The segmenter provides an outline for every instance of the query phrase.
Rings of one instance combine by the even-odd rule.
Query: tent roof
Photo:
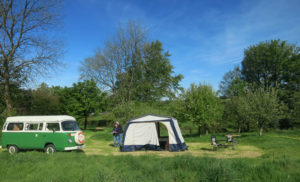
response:
[[[149,114],[147,115],[146,115],[130,120],[130,122],[145,122],[150,121],[148,122],[153,121],[161,121],[173,119],[172,117],[165,116],[161,116]]]

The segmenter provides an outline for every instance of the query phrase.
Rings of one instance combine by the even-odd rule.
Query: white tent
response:
[[[187,150],[185,142],[183,138],[177,121],[175,118],[164,116],[146,115],[141,117],[134,119],[128,122],[125,129],[123,140],[123,144],[121,148],[122,151],[135,151],[144,148],[148,150],[160,150],[159,135],[159,123],[161,123],[167,128],[169,137],[168,138],[169,147],[169,151],[176,151]]]

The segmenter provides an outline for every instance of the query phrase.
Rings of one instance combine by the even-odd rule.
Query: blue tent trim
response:
[[[124,145],[121,147],[121,151],[124,152],[129,152],[141,150],[143,149],[148,150],[152,150],[157,151],[155,150],[160,150],[160,146],[158,145],[152,145],[149,144],[145,145]],[[187,150],[186,144],[184,143],[180,143],[182,144],[172,144],[168,145],[170,146],[170,151],[174,152],[177,151],[182,151]]]
[[[146,145],[125,145],[121,147],[121,151],[124,152],[128,152],[142,150],[144,148],[146,150],[160,150],[160,146],[158,145],[152,145],[148,144]]]
[[[124,143],[126,136],[127,130],[130,124],[138,123],[157,122],[170,122],[171,127],[175,136],[175,137],[177,144],[170,144],[169,147],[170,145],[169,151],[182,151],[187,150],[187,148],[186,144],[181,142],[179,138],[178,134],[173,121],[172,118],[168,117],[167,117],[168,119],[157,121],[141,121],[137,122],[130,120],[127,124],[124,131],[124,135],[122,141],[123,145],[121,146],[121,150],[122,152],[126,152],[140,150],[144,148],[147,150],[158,150],[160,149],[159,146],[147,144],[148,145],[124,145]],[[132,119],[134,120],[142,117],[138,117],[139,118]],[[141,116],[143,117],[145,116]],[[164,115],[163,117],[165,117]]]
[[[187,150],[187,147],[185,143],[181,143],[179,144],[172,144],[168,145],[170,146],[170,151],[182,151]]]

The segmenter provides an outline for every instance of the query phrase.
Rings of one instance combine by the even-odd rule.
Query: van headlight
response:
[[[67,143],[72,143],[72,140],[70,139],[66,140],[69,142]]]

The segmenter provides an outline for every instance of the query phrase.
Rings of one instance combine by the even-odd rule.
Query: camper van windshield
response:
[[[81,129],[79,128],[76,121],[65,121],[63,122],[62,123],[62,129],[65,131],[77,131]]]

